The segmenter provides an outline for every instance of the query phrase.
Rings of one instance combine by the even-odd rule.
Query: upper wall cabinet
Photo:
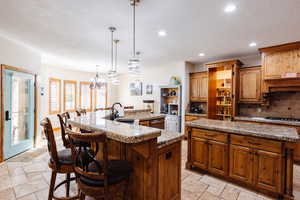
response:
[[[206,102],[208,97],[208,77],[207,72],[199,72],[197,73],[192,73],[190,76],[190,101],[195,102]]]
[[[261,66],[256,66],[258,67],[254,67],[240,68],[239,74],[240,76],[239,83],[240,81],[239,96],[239,102],[242,103],[257,103],[261,102]]]
[[[270,47],[259,49],[262,54],[262,61],[263,79],[266,80],[272,80],[292,78],[300,78],[300,42],[296,42],[294,43],[287,44],[271,47]]]

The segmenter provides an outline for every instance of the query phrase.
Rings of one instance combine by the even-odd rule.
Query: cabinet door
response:
[[[230,177],[244,182],[250,183],[254,182],[252,181],[253,169],[253,162],[254,156],[251,152],[250,148],[234,145],[230,145],[230,156],[229,175]]]
[[[200,138],[192,137],[191,140],[191,159],[194,166],[204,169],[207,169],[208,165],[208,141]]]
[[[254,68],[241,69],[240,72],[240,90],[239,101],[242,102],[257,102],[261,100],[261,67],[252,67]]]
[[[258,150],[256,154],[254,167],[255,166],[256,166],[255,173],[255,178],[254,176],[256,186],[260,188],[275,192],[281,192],[282,185],[282,181],[281,180],[282,174],[281,170],[282,168],[282,162],[280,154],[263,151]]]
[[[208,93],[208,77],[207,75],[203,75],[199,80],[200,81],[199,88],[199,96],[200,100],[207,101]]]
[[[264,79],[276,79],[281,78],[281,76],[284,72],[284,71],[282,63],[282,59],[283,57],[282,52],[277,52],[273,53],[263,54],[263,65],[264,75]]]
[[[190,99],[193,101],[197,101],[199,97],[199,78],[197,77],[192,77],[190,81]]]
[[[227,175],[228,173],[228,144],[218,142],[210,141],[209,144],[209,153],[208,170],[214,173],[216,173],[222,175]]]
[[[181,180],[180,176],[181,170],[181,147],[180,143],[175,143],[174,145],[168,146],[161,149],[160,148],[159,157],[159,161],[158,166],[159,164],[158,173],[158,185],[159,183],[158,192],[158,199],[163,200],[175,200],[180,199],[180,188]]]

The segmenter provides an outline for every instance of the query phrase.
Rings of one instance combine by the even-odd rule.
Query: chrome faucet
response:
[[[118,105],[121,107],[122,107],[122,104],[118,102],[117,102],[113,104],[111,108],[111,120],[115,120],[119,115],[118,111],[115,109],[115,106]]]

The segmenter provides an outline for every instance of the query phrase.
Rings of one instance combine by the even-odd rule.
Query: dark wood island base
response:
[[[293,151],[295,147],[295,141],[281,138],[280,137],[271,139],[266,136],[242,133],[243,134],[233,133],[233,128],[229,126],[228,131],[223,128],[219,130],[213,129],[207,130],[202,125],[209,121],[213,122],[217,120],[198,120],[191,123],[187,123],[188,137],[188,159],[185,167],[189,169],[196,168],[202,172],[207,173],[226,180],[279,199],[293,200]],[[274,128],[272,126],[261,128]],[[235,122],[227,122],[230,124]],[[194,124],[198,121],[197,125]]]

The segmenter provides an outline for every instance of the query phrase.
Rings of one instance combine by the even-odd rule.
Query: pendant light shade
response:
[[[96,73],[95,77],[90,80],[91,81],[90,86],[91,89],[95,89],[95,88],[99,89],[105,86],[106,85],[106,81],[104,77],[101,77],[100,73],[99,71],[100,67],[98,64],[96,67]]]
[[[108,71],[107,76],[110,81],[116,77],[117,76],[117,72],[114,66],[113,49],[114,51],[113,47],[114,35],[113,36],[114,32],[115,30],[116,32],[116,28],[114,27],[109,27],[109,29],[111,33],[111,69]]]
[[[136,19],[135,10],[136,6],[139,1],[137,0],[132,0],[130,1],[133,8],[133,56],[129,59],[128,64],[128,69],[130,74],[135,75],[139,75],[141,70],[140,69],[140,60],[139,55],[136,51],[135,44],[136,41],[135,40],[136,33],[135,32],[136,22],[135,17]]]
[[[114,68],[115,72],[116,72],[114,77],[113,77],[111,81],[113,85],[119,85],[120,83],[117,72],[117,64],[118,66],[117,59],[118,52],[117,49],[118,51],[118,46],[119,40],[115,39],[117,40],[114,40],[115,48],[115,53],[114,60],[115,58],[114,64]]]

